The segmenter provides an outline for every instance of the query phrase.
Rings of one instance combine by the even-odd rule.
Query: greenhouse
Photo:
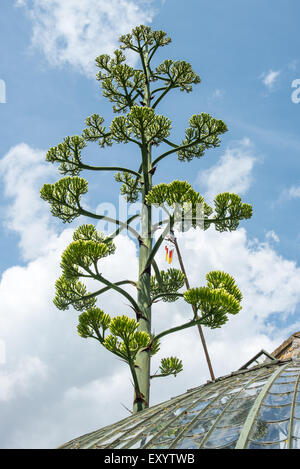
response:
[[[291,449],[300,448],[300,333],[295,333],[270,355],[263,350],[238,370],[186,392],[165,402],[149,408],[111,425],[73,440],[59,448],[66,449],[173,449]]]

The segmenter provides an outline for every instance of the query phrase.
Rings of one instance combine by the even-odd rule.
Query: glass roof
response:
[[[285,449],[300,448],[300,365],[290,360],[279,361],[275,360],[270,363],[238,371],[227,376],[189,391],[168,401],[145,410],[111,425],[78,438],[60,447],[67,449],[102,449],[106,448],[157,449],[208,449],[212,448],[263,449]]]

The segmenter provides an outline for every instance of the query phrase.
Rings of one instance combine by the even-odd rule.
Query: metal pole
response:
[[[210,374],[212,381],[216,380],[215,379],[214,373],[212,367],[212,366],[207,348],[203,332],[200,324],[197,325],[203,347],[207,362]],[[185,282],[187,289],[190,289],[189,281],[188,280],[184,266],[178,244],[176,239],[173,235],[173,242],[175,246],[180,266],[185,278]],[[197,311],[194,305],[192,305],[192,307],[194,315],[194,319],[197,318]]]

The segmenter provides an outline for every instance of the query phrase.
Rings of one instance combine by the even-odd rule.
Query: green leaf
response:
[[[85,179],[77,177],[66,177],[61,179],[54,184],[45,184],[41,190],[40,194],[42,199],[50,203],[51,209],[51,213],[55,216],[63,220],[63,222],[71,222],[80,215],[80,209],[79,204],[81,196],[87,193],[88,189],[88,184]]]

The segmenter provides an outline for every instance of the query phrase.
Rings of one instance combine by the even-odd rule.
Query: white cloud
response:
[[[291,198],[300,198],[300,187],[292,186],[287,192],[288,197]]]
[[[3,371],[0,368],[0,401],[7,401],[17,397],[19,395],[28,397],[29,393],[36,392],[40,388],[40,384],[47,379],[47,366],[37,357],[27,357],[22,359],[15,369],[11,372]]]
[[[277,200],[274,203],[274,205],[289,201],[293,199],[299,199],[300,197],[300,186],[293,185],[292,187],[282,189]]]
[[[154,13],[151,7],[151,0],[66,0],[62,1],[56,0],[18,0],[15,6],[25,7],[32,21],[33,28],[32,33],[32,45],[43,53],[50,64],[56,66],[71,65],[78,71],[90,77],[94,77],[96,72],[94,61],[97,56],[104,53],[111,54],[118,46],[118,39],[120,35],[127,33],[135,26],[151,22]]]
[[[221,89],[215,89],[212,95],[212,98],[215,99],[222,99],[224,97],[225,93],[225,91]]]
[[[50,182],[56,177],[56,168],[45,162],[45,152],[31,148],[25,144],[19,144],[11,149],[0,162],[0,177],[2,176],[4,184],[4,195],[14,201],[5,214],[5,224],[9,229],[14,231],[20,235],[20,246],[23,258],[27,260],[32,259],[38,256],[47,249],[47,242],[56,238],[54,231],[49,222],[50,218],[49,213],[46,209],[45,202],[38,197],[39,191],[41,188],[41,181]],[[34,171],[30,170],[34,167]]]
[[[265,86],[270,90],[272,90],[277,79],[281,72],[280,70],[276,71],[271,70],[267,73],[265,73],[261,75],[262,80]]]
[[[232,192],[240,194],[244,194],[249,188],[252,181],[252,170],[257,158],[254,153],[250,140],[246,138],[236,143],[234,146],[227,148],[217,164],[206,170],[198,173],[197,181],[206,192],[205,197],[210,203],[218,193],[225,192]]]
[[[272,241],[277,242],[275,243],[279,243],[280,240],[277,234],[272,230],[266,233],[266,239]]]
[[[132,387],[127,367],[94,341],[84,340],[76,334],[77,311],[57,311],[52,302],[55,280],[60,274],[59,262],[62,251],[71,239],[72,229],[65,229],[60,233],[53,220],[52,231],[44,228],[50,227],[47,203],[39,207],[39,189],[48,175],[40,156],[44,153],[20,145],[3,157],[5,170],[2,174],[4,189],[12,200],[7,206],[11,228],[17,227],[21,239],[20,248],[30,258],[26,265],[11,267],[3,273],[0,283],[0,338],[6,344],[6,363],[0,365],[0,388],[3,382],[0,406],[3,432],[0,436],[0,446],[4,448],[31,448],[54,447],[80,435],[116,421],[128,415],[121,405],[132,406]],[[204,331],[216,376],[220,376],[238,368],[262,348],[271,351],[300,326],[294,316],[300,300],[300,270],[295,263],[280,256],[267,241],[274,236],[269,235],[264,242],[249,240],[244,228],[232,233],[219,233],[211,229],[205,232],[192,230],[178,239],[191,286],[205,285],[205,273],[215,269],[223,270],[234,276],[244,296],[243,310],[220,329],[211,331],[205,327]],[[209,376],[197,330],[195,329],[172,335],[162,340],[161,351],[153,361],[153,373],[164,356],[176,355],[184,361],[184,372],[173,378],[152,380],[151,404],[160,402],[205,382]],[[136,247],[132,240],[121,236],[116,239],[117,251],[113,257],[105,259],[101,267],[107,278],[136,278],[137,266]],[[175,304],[159,303],[153,307],[153,329],[157,332],[190,319],[192,314],[190,306],[181,301]],[[99,305],[110,314],[132,314],[125,301],[116,294],[108,292],[99,299]],[[38,227],[31,232],[33,243],[39,244],[39,222],[44,236],[42,242],[45,248],[32,252],[23,240],[31,225]],[[16,205],[24,193],[28,194],[21,208],[31,219],[22,229]],[[23,149],[22,171],[16,174],[9,155],[18,155],[16,148]],[[162,248],[157,260],[161,269],[167,269]],[[276,325],[275,319],[283,320],[287,318],[291,324],[284,329]],[[22,183],[10,187],[15,175]],[[230,155],[239,162],[237,155]],[[174,267],[179,266],[175,257]],[[34,208],[31,213],[28,204]]]

